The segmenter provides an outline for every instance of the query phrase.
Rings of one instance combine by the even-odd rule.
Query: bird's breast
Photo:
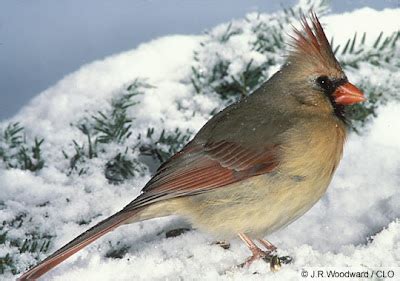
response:
[[[332,177],[337,167],[342,156],[344,142],[346,133],[344,125],[340,121],[333,118],[325,118],[327,119],[312,120],[290,130],[286,134],[285,139],[287,140],[281,147],[281,158],[280,173],[291,176],[294,181],[307,181],[311,184],[312,182],[324,192]]]

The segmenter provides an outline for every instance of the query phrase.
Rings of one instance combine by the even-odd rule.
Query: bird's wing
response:
[[[144,188],[143,192],[140,196],[125,207],[124,210],[130,210],[162,200],[172,198],[202,193],[210,190],[228,185],[245,179],[254,176],[271,172],[279,165],[279,146],[278,144],[255,148],[249,148],[234,142],[220,141],[204,144],[196,144],[190,143],[182,150],[161,166],[153,177]]]

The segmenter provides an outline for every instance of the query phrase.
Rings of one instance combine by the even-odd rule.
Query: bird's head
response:
[[[281,73],[287,76],[285,80],[290,84],[291,94],[299,102],[312,110],[335,112],[339,117],[343,117],[343,110],[345,106],[361,102],[366,100],[363,94],[357,87],[350,83],[336,58],[328,41],[321,25],[316,15],[312,13],[309,21],[303,16],[301,22],[302,30],[294,29],[294,35],[290,44],[291,48],[285,64],[281,69]]]

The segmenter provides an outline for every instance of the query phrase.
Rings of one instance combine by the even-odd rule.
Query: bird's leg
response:
[[[246,245],[251,251],[253,255],[246,260],[241,266],[249,266],[256,260],[261,259],[269,263],[270,263],[270,267],[271,271],[278,271],[281,267],[281,263],[290,263],[292,259],[289,257],[279,257],[272,253],[278,248],[268,241],[264,239],[257,239],[268,251],[264,251],[259,248],[248,236],[243,233],[238,234],[242,241],[244,241]]]
[[[259,242],[271,253],[276,251],[277,249],[277,247],[267,240],[265,239],[258,239]],[[275,257],[279,260],[279,264],[282,263],[287,264],[291,262],[292,260],[293,259],[289,256],[284,256],[280,257],[274,256]],[[272,259],[271,262],[272,263],[277,262],[276,260]],[[275,265],[271,264],[271,268],[272,267]]]
[[[277,247],[267,240],[265,239],[258,239],[258,240],[268,251],[273,252],[277,250]]]
[[[269,262],[270,260],[270,252],[267,252],[260,249],[248,236],[243,233],[239,233],[238,235],[240,238],[246,245],[250,250],[252,252],[252,256],[247,259],[241,266],[249,266],[255,261],[259,259],[262,259]]]

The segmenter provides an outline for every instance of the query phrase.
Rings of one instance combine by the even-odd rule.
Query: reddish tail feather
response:
[[[80,235],[37,265],[32,268],[21,276],[18,280],[20,281],[31,280],[35,280],[62,262],[97,239],[121,225],[131,218],[141,210],[137,209],[128,212],[124,211],[119,212],[108,218],[102,221],[87,231]]]

